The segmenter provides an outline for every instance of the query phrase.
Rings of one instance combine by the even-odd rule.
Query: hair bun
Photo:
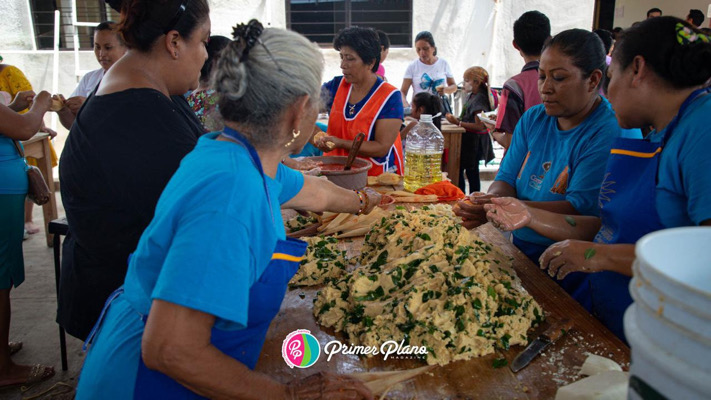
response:
[[[241,62],[246,58],[250,50],[257,42],[264,29],[263,25],[257,19],[252,19],[246,24],[238,24],[233,29],[233,39],[238,42],[242,50],[241,54],[239,58]]]
[[[122,0],[105,0],[105,1],[110,7],[111,8],[117,12],[121,13],[121,8],[124,1]]]
[[[669,68],[672,82],[682,87],[696,86],[705,83],[711,76],[711,44],[699,41],[677,47],[669,61]]]

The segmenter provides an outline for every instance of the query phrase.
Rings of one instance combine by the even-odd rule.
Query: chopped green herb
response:
[[[584,257],[585,260],[588,260],[595,256],[596,252],[597,251],[593,248],[589,248],[585,250]]]
[[[430,241],[431,239],[431,238],[428,234],[424,233],[419,233],[415,235],[423,240]]]
[[[576,220],[573,217],[569,216],[565,216],[565,221],[571,226],[575,227],[577,224]]]
[[[504,367],[508,365],[508,361],[504,358],[498,358],[493,361],[493,367],[497,369],[500,368]]]
[[[488,296],[494,298],[492,299],[496,299],[497,295],[497,294],[494,288],[490,286],[487,288],[487,292]]]
[[[479,310],[482,308],[482,304],[480,299],[476,298],[472,303],[473,308],[477,310]]]

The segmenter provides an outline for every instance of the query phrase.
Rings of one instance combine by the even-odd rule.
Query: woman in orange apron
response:
[[[357,134],[363,132],[367,137],[360,148],[358,156],[371,162],[373,166],[368,172],[368,176],[377,176],[386,171],[404,175],[404,159],[399,130],[403,117],[403,108],[398,89],[378,77],[376,73],[380,60],[380,43],[376,31],[370,28],[351,27],[341,31],[334,40],[334,48],[340,52],[342,75],[323,85],[322,93],[329,95],[325,102],[330,108],[328,128],[328,136],[316,140],[314,144],[328,155],[335,156],[347,155]]]

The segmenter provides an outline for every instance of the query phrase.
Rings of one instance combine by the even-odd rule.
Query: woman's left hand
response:
[[[600,271],[600,267],[598,261],[600,257],[597,253],[600,248],[597,244],[591,242],[578,240],[566,240],[552,245],[540,256],[539,263],[541,269],[547,269],[550,276],[560,280],[566,277],[570,272],[584,272],[588,273]]]
[[[519,200],[511,197],[506,197],[502,198],[491,198],[491,204],[484,204],[487,219],[497,228],[506,231],[513,231],[524,227],[528,225],[532,218],[530,210],[526,204]]]
[[[451,124],[458,125],[459,123],[458,119],[452,114],[451,113],[447,113],[446,115],[445,113],[445,119],[446,117],[447,121],[451,123]]]

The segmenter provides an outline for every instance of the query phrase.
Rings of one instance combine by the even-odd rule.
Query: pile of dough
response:
[[[375,225],[366,238],[359,263],[361,267],[326,285],[318,294],[314,304],[314,314],[321,325],[345,332],[351,345],[378,346],[387,341],[394,340],[399,343],[403,340],[410,346],[427,346],[427,364],[443,364],[493,353],[496,347],[507,349],[510,345],[527,343],[527,331],[533,324],[542,321],[543,312],[533,298],[524,291],[513,271],[503,265],[506,261],[500,252],[457,223],[449,205],[436,205],[408,211],[401,207]]]
[[[303,238],[308,244],[307,252],[304,259],[301,264],[299,269],[289,283],[291,287],[319,285],[331,280],[336,280],[344,274],[347,263],[346,251],[338,249],[338,239],[331,237],[313,237]]]
[[[298,214],[294,217],[284,222],[286,233],[293,233],[319,222],[319,219],[317,215],[313,213],[309,213],[309,216],[305,216]]]

